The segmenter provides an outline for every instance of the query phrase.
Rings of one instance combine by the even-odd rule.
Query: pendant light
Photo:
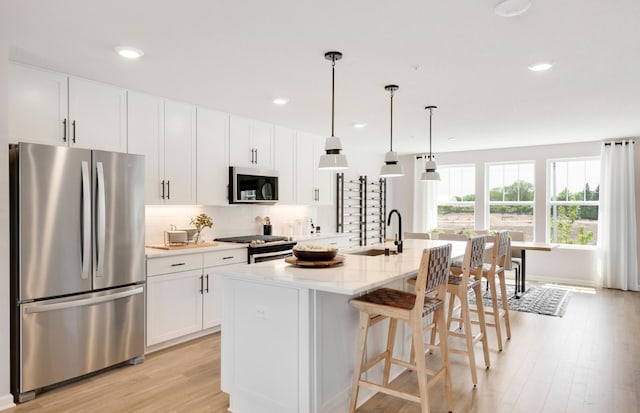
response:
[[[384,89],[390,92],[390,150],[385,154],[384,165],[381,167],[380,176],[384,178],[404,176],[403,168],[399,162],[397,153],[393,151],[393,102],[394,92],[400,88],[396,85],[387,85]]]
[[[342,53],[335,51],[325,53],[325,59],[332,61],[332,76],[331,125],[331,136],[326,139],[325,146],[325,153],[320,158],[318,168],[328,170],[338,170],[347,169],[349,168],[345,154],[341,154],[342,146],[339,138],[334,136],[334,100],[335,78],[335,61],[342,59]]]
[[[428,159],[425,163],[425,171],[422,175],[421,178],[422,181],[440,181],[440,176],[436,169],[436,163],[433,159],[435,158],[432,152],[432,119],[433,111],[437,109],[437,106],[428,106],[424,108],[429,111],[429,152]]]

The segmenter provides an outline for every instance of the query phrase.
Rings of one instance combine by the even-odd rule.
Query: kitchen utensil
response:
[[[165,238],[167,243],[170,244],[178,243],[182,243],[186,244],[188,242],[187,233],[186,231],[178,230],[167,230],[169,231],[165,231]]]
[[[193,240],[194,236],[197,232],[197,229],[195,228],[175,228],[176,231],[182,231],[186,232],[187,236],[187,241],[189,242]]]

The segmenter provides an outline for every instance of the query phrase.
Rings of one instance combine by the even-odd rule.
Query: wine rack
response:
[[[337,232],[350,234],[349,241],[351,246],[362,246],[384,242],[386,235],[385,219],[386,215],[386,179],[371,180],[366,176],[360,176],[354,179],[347,178],[340,172],[337,176],[337,194],[336,198],[337,218]]]

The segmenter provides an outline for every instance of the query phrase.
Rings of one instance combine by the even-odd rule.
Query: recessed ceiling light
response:
[[[356,128],[363,128],[367,126],[367,124],[365,123],[353,123],[353,127]]]
[[[552,63],[548,62],[540,62],[529,66],[528,67],[529,70],[538,72],[543,71],[549,70],[553,65]]]
[[[273,99],[273,103],[277,105],[284,105],[288,103],[290,99],[281,97],[282,98],[275,98]]]
[[[498,16],[505,17],[512,17],[520,15],[527,11],[531,5],[531,0],[504,0],[495,5],[494,11]]]
[[[125,46],[118,46],[114,48],[115,50],[120,56],[131,59],[136,59],[144,55],[144,52],[141,50],[136,48]]]

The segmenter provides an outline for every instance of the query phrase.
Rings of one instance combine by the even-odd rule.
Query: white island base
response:
[[[230,411],[234,413],[325,413],[347,412],[353,380],[359,328],[359,312],[347,302],[352,297],[382,286],[400,289],[408,289],[404,279],[416,273],[422,249],[447,242],[416,240],[405,245],[405,252],[397,256],[370,256],[347,255],[345,264],[338,267],[318,269],[293,267],[279,260],[250,265],[238,265],[221,268],[219,274],[223,276],[222,367],[222,388],[230,397]],[[378,354],[386,345],[387,320],[372,327],[369,333],[368,354]],[[402,339],[403,346],[397,346],[396,357],[408,360],[411,340],[409,329],[399,325],[397,343]],[[382,363],[365,373],[369,379],[379,382],[382,375]],[[362,388],[359,397],[359,405],[371,397],[374,392]],[[464,242],[454,244],[454,256],[464,252]],[[393,365],[392,376],[397,376],[403,370]]]

